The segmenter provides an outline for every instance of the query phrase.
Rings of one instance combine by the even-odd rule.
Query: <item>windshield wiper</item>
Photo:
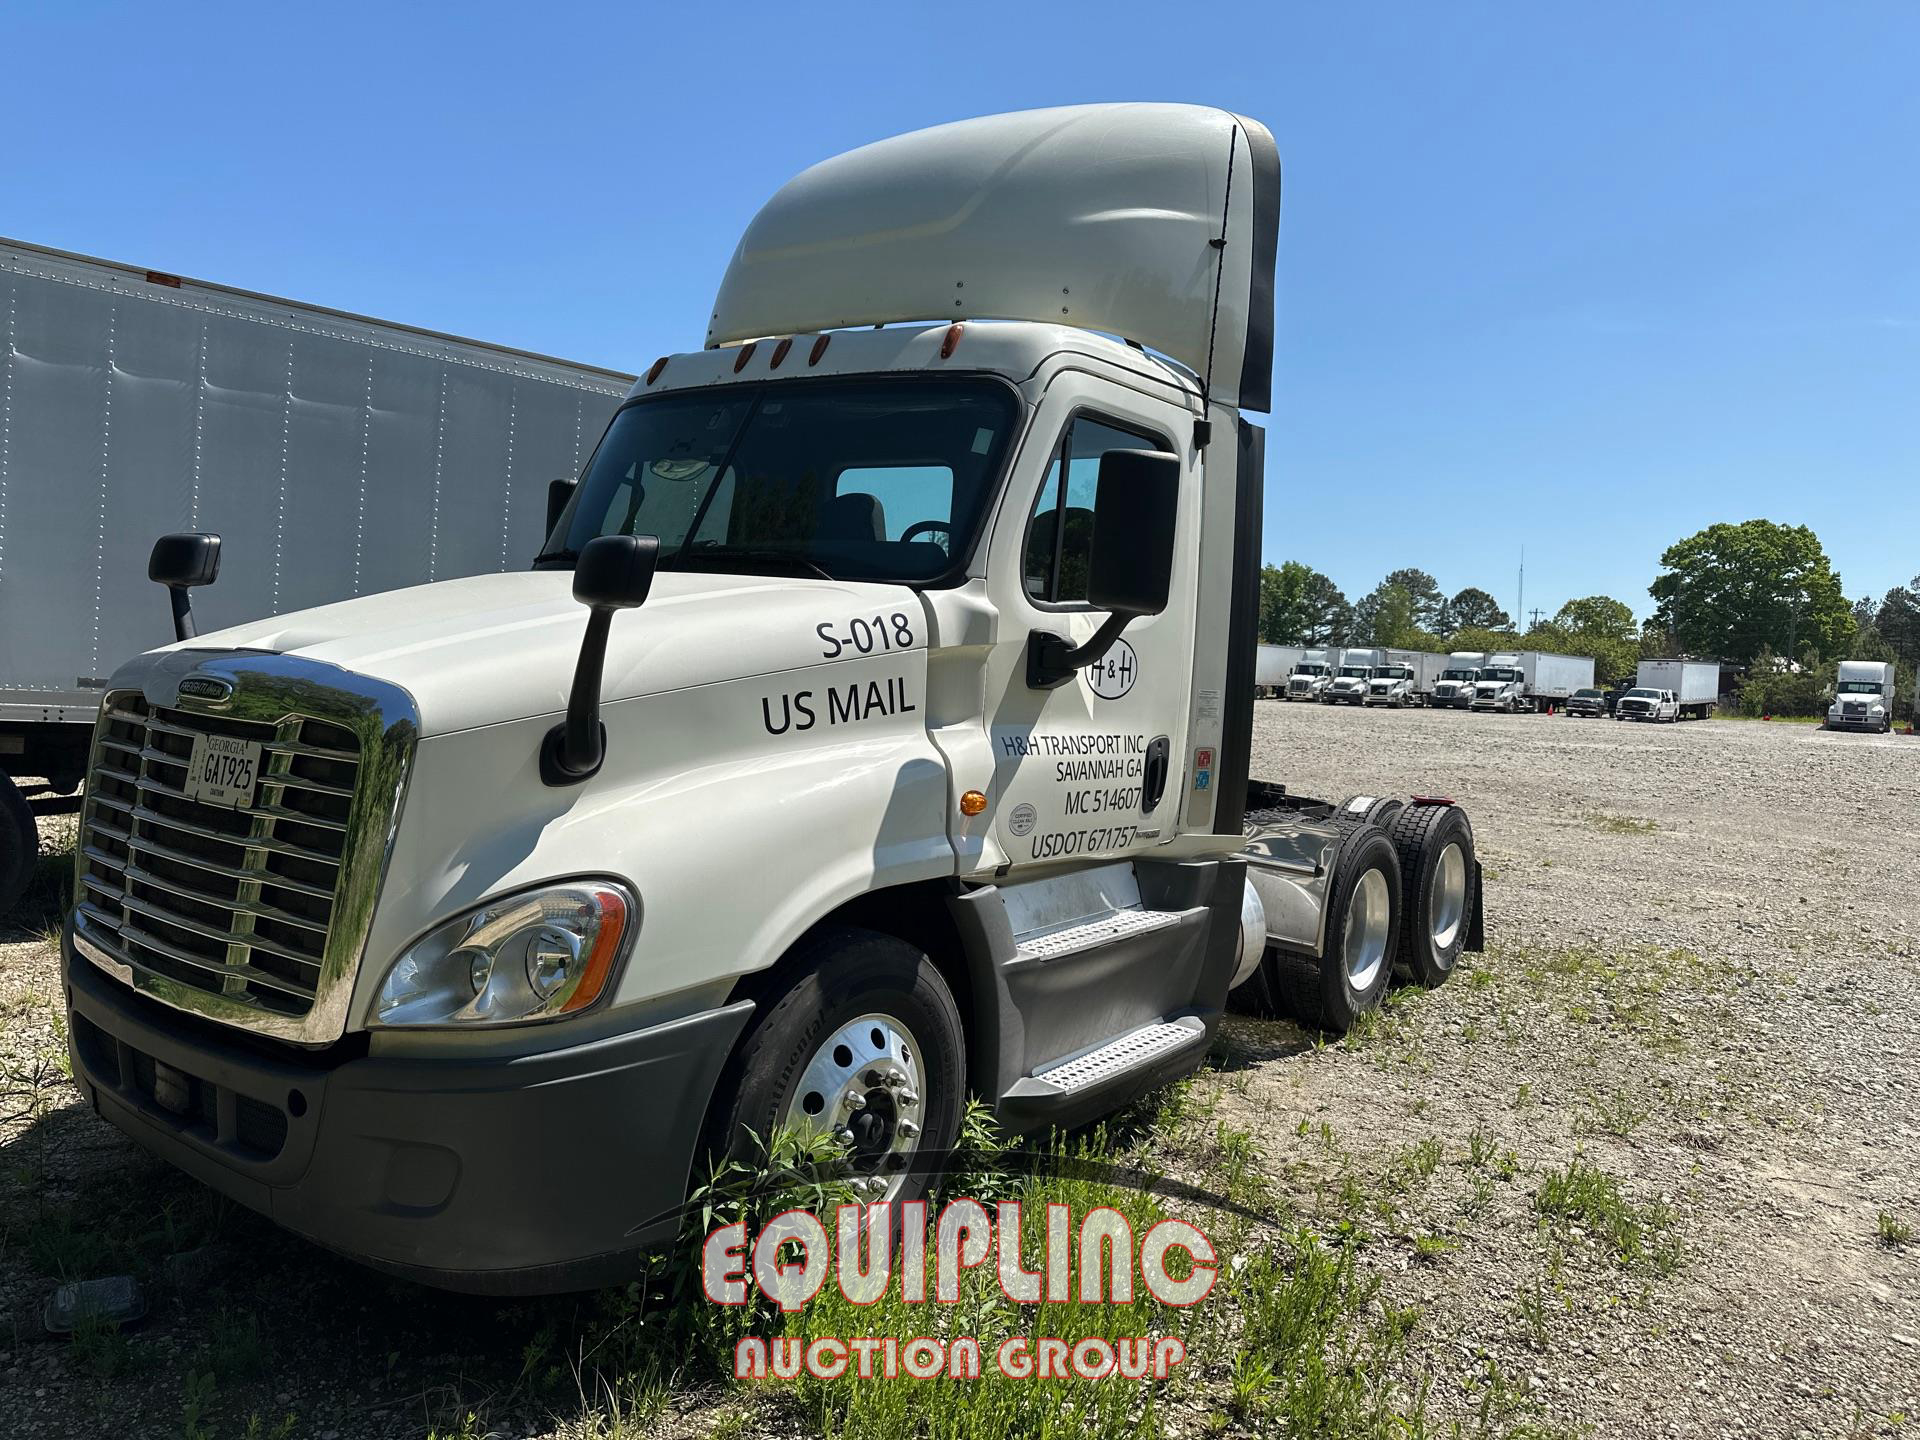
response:
[[[684,549],[659,561],[659,568],[726,568],[708,564],[713,561],[741,561],[785,567],[786,573],[803,573],[830,581],[836,578],[822,567],[805,556],[783,550],[737,546],[703,546],[694,550]]]

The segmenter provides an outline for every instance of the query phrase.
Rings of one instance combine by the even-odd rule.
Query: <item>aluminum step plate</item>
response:
[[[1204,1033],[1198,1023],[1159,1022],[1141,1027],[1094,1050],[1035,1074],[1033,1079],[1070,1093],[1143,1066],[1155,1058],[1190,1042]]]
[[[1118,938],[1177,926],[1187,911],[1156,911],[1127,909],[1117,911],[1058,930],[1019,939],[1017,955],[1022,959],[1048,959],[1098,946]]]

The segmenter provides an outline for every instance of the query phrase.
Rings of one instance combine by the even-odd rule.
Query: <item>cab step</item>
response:
[[[1110,1103],[1119,1091],[1140,1091],[1197,1063],[1211,1039],[1206,1023],[1196,1014],[1150,1022],[1084,1052],[1054,1062],[1015,1083],[1005,1095],[1002,1107],[1014,1113],[1066,1123],[1089,1104],[1096,1110]]]
[[[1093,948],[1121,938],[1141,935],[1178,926],[1186,911],[1158,911],[1130,908],[1116,910],[1057,929],[1018,937],[1017,958],[1021,960],[1046,960]]]

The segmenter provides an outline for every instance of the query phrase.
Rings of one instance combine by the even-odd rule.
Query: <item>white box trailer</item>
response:
[[[1680,718],[1710,719],[1717,706],[1720,692],[1721,666],[1719,662],[1669,658],[1644,660],[1638,664],[1635,687],[1672,692],[1679,706]]]
[[[1475,685],[1471,708],[1479,710],[1534,711],[1564,702],[1575,690],[1593,686],[1595,663],[1592,657],[1563,656],[1547,652],[1516,652],[1491,655]]]
[[[202,630],[424,582],[526,567],[548,531],[551,482],[572,479],[590,454],[633,377],[543,356],[9,240],[0,240],[0,393],[6,397],[0,466],[0,772],[47,779],[61,793],[78,785],[107,674],[127,655],[173,641],[172,625],[147,576],[148,549],[164,531],[218,531],[226,540],[219,581],[196,605]],[[12,901],[36,850],[29,809],[8,777],[0,781],[0,909]]]
[[[1255,687],[1257,696],[1275,696],[1284,693],[1293,668],[1306,652],[1303,647],[1262,643],[1258,646],[1255,665]]]

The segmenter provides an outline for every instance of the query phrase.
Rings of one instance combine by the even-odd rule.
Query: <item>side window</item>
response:
[[[1035,500],[1028,527],[1024,571],[1026,591],[1034,599],[1052,603],[1070,604],[1086,602],[1089,557],[1100,457],[1110,449],[1170,449],[1165,440],[1084,416],[1074,418],[1053,458]]]

